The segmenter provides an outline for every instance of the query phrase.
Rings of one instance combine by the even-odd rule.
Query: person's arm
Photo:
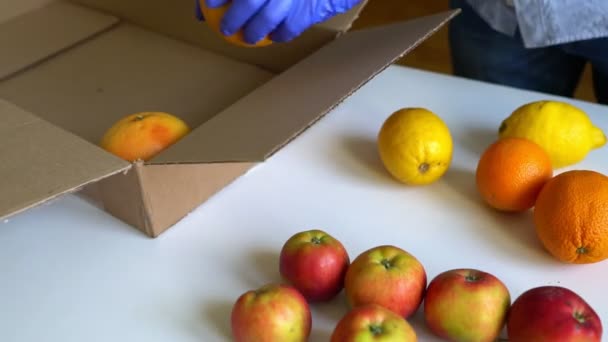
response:
[[[322,22],[347,11],[361,2],[363,0],[233,0],[223,19],[220,28],[224,35],[231,35],[242,29],[246,43],[254,44],[268,35],[274,42],[287,42],[297,37],[313,25]],[[231,0],[205,0],[208,7],[213,8],[223,6]],[[204,19],[197,7],[197,15],[200,21]]]

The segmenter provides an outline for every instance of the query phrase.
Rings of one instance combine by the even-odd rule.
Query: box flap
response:
[[[0,23],[7,21],[13,18],[28,12],[45,5],[55,0],[4,0],[0,2]]]
[[[55,2],[10,19],[0,25],[0,45],[2,52],[0,56],[0,81],[28,67],[60,52],[98,33],[110,28],[118,22],[117,18],[64,2]]]
[[[41,119],[6,101],[0,99],[0,168],[0,220],[34,206],[61,194],[75,190],[86,184],[129,168],[130,164],[75,136]]]
[[[257,164],[251,163],[184,164],[162,165],[145,165],[137,161],[128,172],[109,177],[91,185],[81,192],[89,198],[102,206],[105,211],[135,227],[150,237],[157,237],[176,223],[197,207],[220,191],[233,181]]]
[[[145,190],[143,196],[148,215],[147,220],[147,226],[145,232],[152,237],[156,237],[183,218],[202,203],[206,201],[242,175],[255,165],[255,163],[218,163],[216,164],[156,165],[146,165],[143,170],[141,180]]]
[[[84,187],[79,193],[86,196],[106,211],[115,217],[145,233],[149,231],[149,223],[148,215],[143,196],[144,190],[142,185],[141,178],[144,166],[142,162],[134,162],[128,172],[121,173],[108,177]]]
[[[427,38],[460,11],[454,10],[404,22],[368,29],[348,32],[283,73],[277,76],[211,119],[150,162],[154,163],[252,161],[263,160],[306,128],[395,60],[402,56]]]

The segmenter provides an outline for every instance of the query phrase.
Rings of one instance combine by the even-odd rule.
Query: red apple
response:
[[[565,342],[583,341],[588,342],[602,341],[602,324],[600,318],[591,306],[581,297],[570,289],[557,286],[541,286],[524,291],[512,304],[507,320],[507,329],[509,340],[513,342],[527,341],[542,342],[556,341]]]
[[[356,307],[349,311],[337,324],[331,336],[330,342],[388,341],[411,342],[417,341],[417,335],[411,325],[402,317],[392,311],[378,305],[371,304]]]
[[[297,289],[301,292],[309,302],[328,301],[337,295],[343,288],[345,274],[350,262],[349,255],[341,242],[322,230],[310,230],[297,233],[288,239],[282,248],[280,255],[280,274]]]
[[[454,341],[473,341],[486,342],[495,341],[499,336],[505,324],[508,311],[511,301],[510,294],[507,287],[494,275],[475,269],[453,269],[441,273],[431,280],[427,288],[424,303],[424,315],[425,321],[431,332],[444,339]]]
[[[414,256],[398,247],[390,245],[384,245],[372,248],[361,253],[351,264],[345,278],[345,289],[347,300],[351,307],[355,307],[367,304],[376,304],[391,310],[406,319],[418,309],[423,299],[427,279],[424,267]]]
[[[263,342],[267,341],[302,342],[307,341],[311,331],[312,323],[312,318],[309,306],[305,298],[293,287],[283,284],[267,284],[257,289],[245,292],[236,300],[231,313],[231,326],[234,342]]]

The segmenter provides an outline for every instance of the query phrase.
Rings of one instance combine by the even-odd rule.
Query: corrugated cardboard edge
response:
[[[49,204],[63,196],[76,193],[87,187],[89,185],[97,183],[104,180],[107,177],[113,178],[114,175],[128,171],[128,170],[119,170],[111,173],[105,176],[94,178],[87,182],[79,186],[71,188],[62,192],[48,197],[44,199],[30,204],[22,207],[4,216],[0,216],[0,220],[6,220],[17,215],[21,214],[21,213],[44,204]]]

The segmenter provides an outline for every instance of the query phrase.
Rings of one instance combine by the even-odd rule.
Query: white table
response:
[[[14,218],[0,227],[0,342],[158,341],[189,342],[229,340],[229,315],[233,302],[242,292],[279,279],[277,255],[284,241],[297,231],[320,227],[343,241],[353,259],[361,252],[379,244],[396,244],[422,260],[430,279],[443,270],[460,267],[474,267],[492,272],[507,284],[513,298],[530,287],[554,283],[573,289],[591,303],[608,326],[608,262],[574,266],[561,264],[545,253],[535,237],[530,217],[512,217],[496,214],[484,207],[476,195],[473,174],[479,154],[494,138],[501,120],[520,104],[550,96],[475,82],[393,65],[348,100],[265,163],[243,176],[162,236],[153,241],[73,194]],[[445,177],[431,186],[410,189],[394,182],[383,170],[376,153],[375,136],[382,122],[394,109],[406,106],[425,106],[442,116],[450,127],[455,140],[454,162]],[[313,305],[313,332],[310,341],[327,341],[336,321],[347,311],[343,295],[330,304]],[[587,111],[595,123],[608,133],[608,107],[569,100]],[[576,167],[608,172],[607,148],[593,152]],[[422,342],[436,340],[425,330],[420,309],[412,322]]]

